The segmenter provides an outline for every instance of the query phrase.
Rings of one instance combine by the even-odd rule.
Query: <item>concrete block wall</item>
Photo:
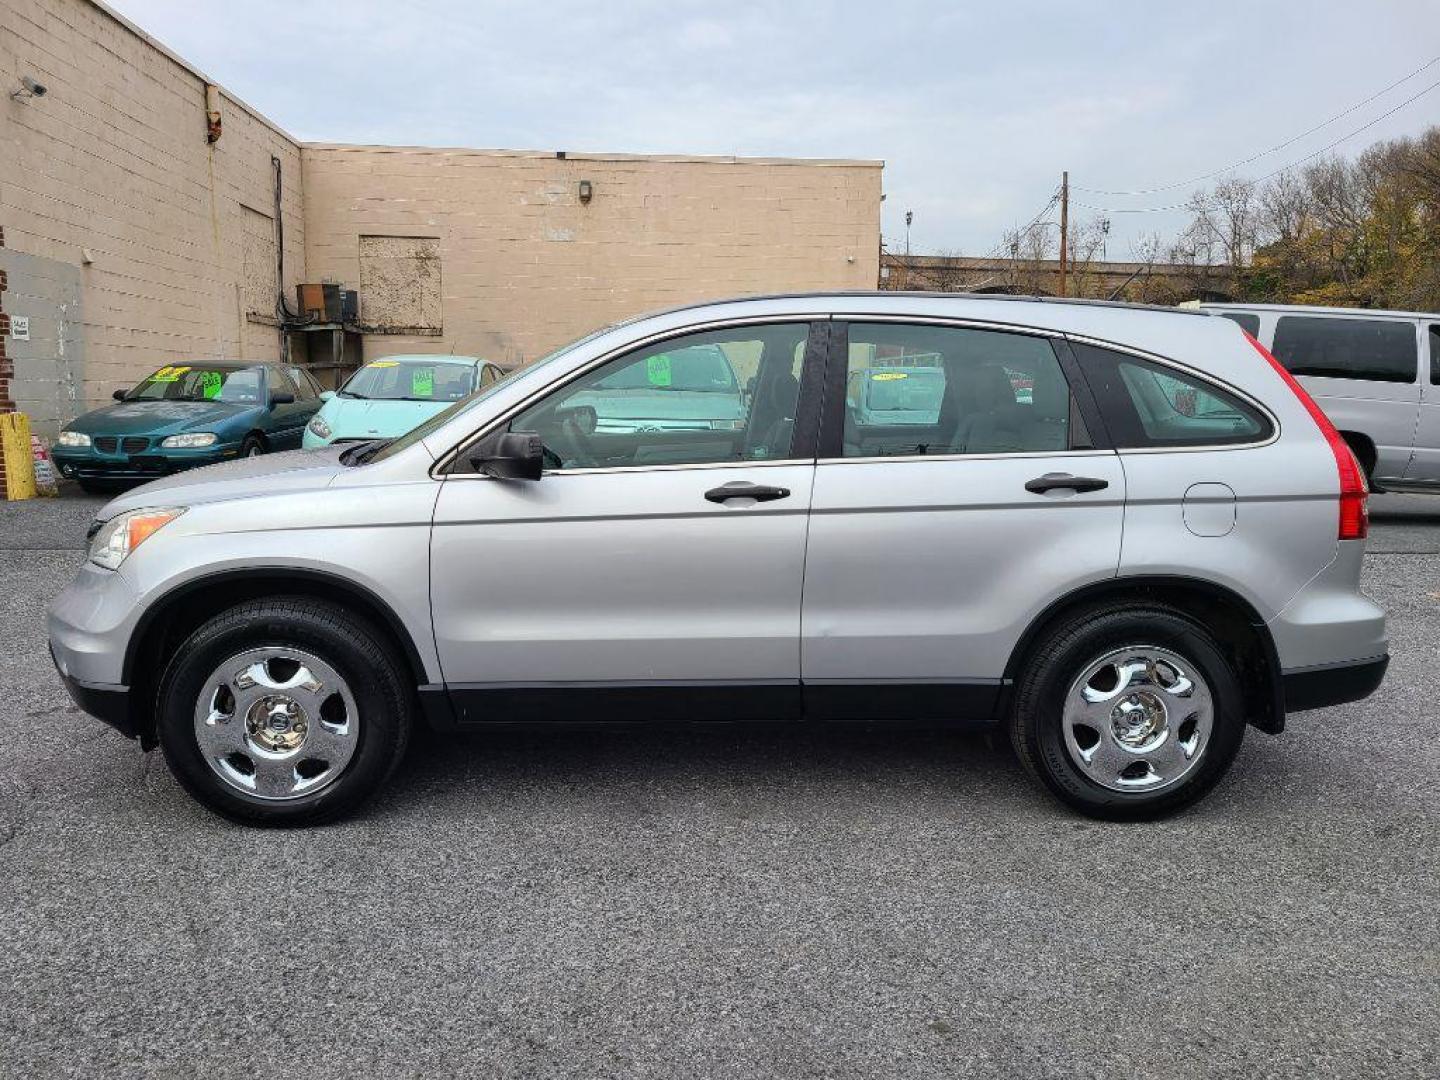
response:
[[[881,170],[880,162],[575,154],[306,144],[304,151],[307,266],[312,276],[359,282],[361,236],[432,237],[438,241],[442,328],[437,336],[366,335],[364,346],[368,358],[388,352],[454,352],[480,355],[510,364],[530,361],[600,326],[657,308],[745,293],[874,288],[877,279]],[[580,199],[580,182],[591,183],[589,203]],[[368,322],[365,294],[361,294],[361,322]]]
[[[206,78],[111,10],[90,0],[0,0],[0,216],[10,250],[77,268],[85,299],[80,340],[78,406],[93,405],[162,364],[197,357],[276,357],[281,347],[277,327],[245,315],[244,207],[273,218],[272,154],[283,162],[287,285],[304,277],[303,197],[299,146],[288,134],[221,91],[222,137],[213,146],[206,141]],[[14,101],[8,95],[26,74],[48,86],[45,97]],[[12,268],[12,293],[21,291]]]
[[[874,288],[878,275],[881,164],[873,161],[747,159],[301,144],[98,0],[0,0],[0,219],[9,247],[0,264],[9,277],[8,312],[31,315],[34,335],[17,367],[0,357],[0,382],[12,403],[36,410],[36,430],[51,437],[66,420],[162,365],[198,358],[277,358],[283,344],[267,298],[275,295],[273,156],[281,162],[286,297],[301,280],[375,284],[370,309],[384,319],[408,319],[421,334],[368,333],[363,343],[366,358],[399,351],[473,353],[511,364],[529,361],[600,326],[656,308],[743,293]],[[9,93],[28,74],[49,87],[45,97],[13,100]],[[207,92],[218,96],[222,133],[217,143],[207,142]]]

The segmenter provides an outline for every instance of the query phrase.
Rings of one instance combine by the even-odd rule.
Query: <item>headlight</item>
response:
[[[61,430],[56,444],[63,446],[76,447],[87,447],[91,445],[91,439],[89,435],[77,431]]]
[[[320,414],[316,414],[308,424],[308,430],[313,434],[320,438],[330,438],[332,434],[332,429]]]
[[[92,538],[89,551],[89,561],[108,569],[117,570],[125,559],[148,538],[184,512],[184,508],[136,510],[120,514],[101,525]]]
[[[218,439],[215,433],[188,433],[175,435],[164,438],[160,444],[162,448],[196,448],[214,445]]]

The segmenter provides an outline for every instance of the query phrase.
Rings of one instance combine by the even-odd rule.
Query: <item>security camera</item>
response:
[[[47,87],[30,76],[22,76],[21,81],[21,88],[14,91],[10,94],[11,98],[18,101],[45,96],[48,91]]]

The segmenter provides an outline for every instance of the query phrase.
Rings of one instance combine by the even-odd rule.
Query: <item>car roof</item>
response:
[[[1199,307],[1199,311],[1244,311],[1315,315],[1332,315],[1354,317],[1432,319],[1440,318],[1440,313],[1416,311],[1328,306],[1214,302],[1204,302]]]
[[[447,354],[397,354],[377,357],[370,361],[366,361],[366,365],[380,361],[404,363],[427,363],[443,362],[474,366],[487,362],[482,358],[477,357]]]
[[[203,359],[190,359],[181,361],[169,361],[160,367],[187,366],[202,367],[214,370],[241,370],[257,367],[273,367],[280,366],[280,362],[272,360],[225,360]]]
[[[914,300],[944,300],[947,304],[983,306],[999,303],[1023,308],[1032,306],[1051,309],[1058,305],[1119,311],[1131,310],[1191,317],[1202,314],[1196,310],[1103,300],[1003,294],[927,291],[839,290],[761,294],[702,301],[649,312],[614,324],[620,326],[655,316],[731,305],[761,303],[787,307],[792,301],[798,308],[812,309],[816,301],[846,301],[864,299],[868,304],[889,302],[899,310],[912,310]]]

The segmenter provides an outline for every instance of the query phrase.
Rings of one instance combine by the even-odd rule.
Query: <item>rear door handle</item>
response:
[[[1079,477],[1066,473],[1048,473],[1025,483],[1025,489],[1030,492],[1043,494],[1052,490],[1069,489],[1080,493],[1101,490],[1108,487],[1108,480],[1090,477]]]
[[[744,481],[734,481],[707,491],[704,496],[709,502],[722,503],[732,499],[748,498],[760,502],[771,501],[786,498],[791,494],[788,488],[760,485]]]

